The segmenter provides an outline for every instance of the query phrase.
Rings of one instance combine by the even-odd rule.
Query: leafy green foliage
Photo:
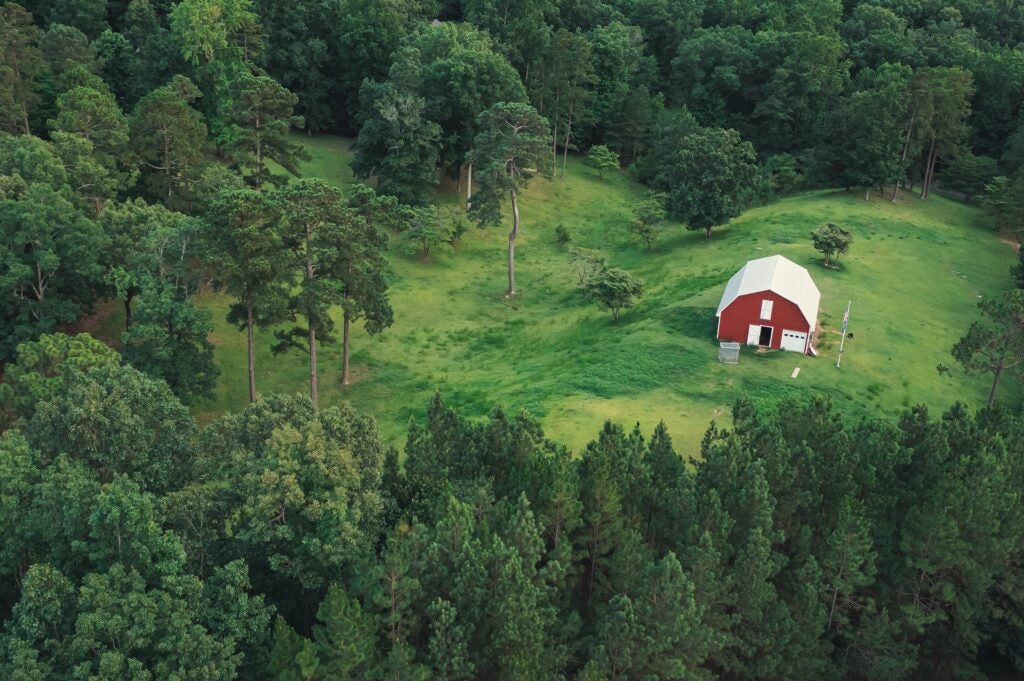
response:
[[[588,153],[588,161],[598,170],[599,176],[603,178],[607,171],[617,169],[620,163],[618,155],[611,151],[607,146],[601,145],[594,145]]]
[[[235,164],[249,183],[260,190],[265,182],[283,184],[284,180],[270,172],[267,161],[272,160],[293,175],[299,175],[298,162],[308,158],[308,154],[301,145],[287,135],[289,129],[303,125],[301,117],[293,115],[293,108],[297,102],[297,97],[268,76],[243,72],[232,82],[230,103],[226,113],[228,142],[225,146]]]
[[[633,218],[629,227],[631,232],[644,243],[648,251],[652,250],[657,239],[659,228],[666,218],[665,201],[665,195],[652,193],[643,200],[633,205]]]
[[[753,147],[732,130],[702,129],[672,141],[665,164],[657,172],[654,179],[655,186],[667,192],[666,208],[669,214],[684,221],[688,229],[704,231],[709,239],[712,229],[727,222],[741,213],[754,189],[754,183],[758,173]]]
[[[206,143],[207,130],[201,113],[189,106],[201,96],[198,89],[185,76],[176,76],[171,82],[145,95],[136,105],[131,122],[132,148],[142,162],[143,179],[154,196],[159,198],[169,207],[180,206],[187,197],[186,188],[202,158]]]
[[[133,314],[133,323],[123,336],[123,354],[125,361],[147,374],[166,381],[174,394],[186,404],[211,395],[216,383],[218,372],[213,359],[213,346],[208,339],[212,328],[208,311],[196,308],[183,297],[180,289],[168,282],[150,280],[144,283]]]
[[[834,257],[837,261],[839,255],[847,253],[853,240],[852,233],[832,223],[827,224],[813,231],[810,236],[815,249],[824,255],[826,266],[831,265]]]
[[[1001,298],[983,300],[978,304],[985,317],[985,321],[973,323],[967,332],[953,348],[952,353],[968,372],[983,372],[993,374],[993,381],[988,400],[989,406],[994,402],[999,382],[1004,371],[1013,370],[1024,362],[1024,289],[1016,288],[1005,292]]]
[[[12,2],[0,7],[0,81],[0,130],[30,134],[29,112],[36,103],[35,80],[41,76],[44,63],[38,44],[41,32],[33,23],[31,15],[20,5]]]
[[[119,361],[117,353],[88,334],[70,336],[60,333],[41,335],[37,340],[18,344],[16,360],[4,367],[3,382],[0,386],[0,405],[9,419],[17,417],[31,417],[37,403],[55,398],[66,388],[67,381],[75,374],[86,372],[94,367],[116,365]]]
[[[438,180],[437,164],[439,157],[440,126],[429,119],[426,112],[427,102],[423,98],[388,84],[365,83],[360,94],[368,103],[364,112],[365,122],[354,145],[355,155],[352,164],[353,171],[357,176],[365,178],[375,175],[379,178],[377,189],[405,203],[416,205],[425,203],[430,192],[436,187]]]
[[[1024,195],[1022,191],[1024,187],[1024,173],[1019,173],[1011,178],[1000,176],[996,177],[985,186],[985,192],[981,202],[982,207],[992,215],[997,229],[1008,229],[1019,234],[1024,228]]]
[[[102,269],[99,258],[108,240],[97,225],[70,202],[63,166],[44,142],[33,137],[17,138],[2,134],[0,138],[0,168],[7,177],[0,195],[0,220],[4,225],[0,239],[0,289],[5,293],[0,308],[3,330],[0,334],[0,357],[11,357],[18,343],[53,331],[60,324],[72,322],[97,299],[102,286]]]
[[[922,375],[921,362],[903,362],[903,387],[888,380],[886,362],[861,363],[840,386],[808,364],[799,381],[861,405],[846,419],[821,397],[789,402],[768,358],[729,378],[705,361],[709,295],[734,268],[737,251],[779,246],[807,258],[807,226],[840,217],[872,263],[872,277],[822,278],[824,301],[846,286],[903,326],[857,336],[898,362],[940,342],[978,294],[986,315],[953,350],[968,371],[998,376],[1017,368],[1020,303],[1014,292],[995,299],[1009,251],[992,235],[973,237],[974,212],[949,202],[887,204],[822,193],[759,209],[721,246],[643,255],[621,247],[628,206],[643,195],[623,174],[582,172],[569,152],[592,148],[605,168],[621,157],[644,184],[666,193],[667,214],[709,234],[753,201],[807,187],[899,188],[919,184],[926,199],[937,173],[947,189],[984,197],[997,228],[1020,229],[1024,135],[1024,13],[1015,3],[639,0],[572,2],[485,0],[256,0],[43,0],[0,7],[0,338],[5,426],[0,454],[0,677],[15,679],[384,679],[981,678],[1022,672],[1021,418],[995,402],[974,416],[958,406],[937,419],[914,407],[896,421],[873,414],[923,399],[939,406],[978,392],[978,381]],[[404,455],[384,449],[372,421],[346,406],[316,412],[317,349],[342,324],[342,381],[328,390],[364,404],[404,397],[398,413],[381,412],[391,438],[416,397],[441,382],[477,416],[493,400],[527,401],[560,428],[596,412],[625,416],[657,398],[673,422],[697,423],[741,390],[779,401],[736,404],[728,430],[712,424],[694,461],[683,462],[662,425],[650,437],[608,423],[578,457],[551,442],[525,412],[467,421],[436,398],[424,423],[411,423]],[[255,399],[254,327],[274,325],[288,343],[308,347],[313,399],[270,397],[221,420],[202,412],[203,433],[167,385],[184,398],[208,392],[214,370],[207,330],[223,294],[200,292],[208,279],[238,300],[231,319],[248,328],[250,398]],[[464,239],[458,257],[429,268],[385,255],[387,230],[427,256],[462,233],[428,208],[445,175],[461,189],[470,162],[477,183],[472,215],[482,225],[510,221],[509,293],[515,293],[514,248],[523,196],[531,225],[570,224],[576,246],[567,254],[547,239],[533,241],[525,277],[535,295],[498,305],[477,283],[495,244],[487,235]],[[650,317],[616,339],[557,286],[578,276],[582,287],[617,276],[595,244],[650,282]],[[260,195],[301,168],[298,128],[358,132],[356,172],[381,190],[300,182]],[[109,333],[112,296],[125,306],[125,356],[149,377],[83,336],[47,335],[65,325]],[[406,327],[357,353],[360,382],[348,388],[351,328],[376,334],[393,323],[389,285]],[[311,140],[319,176],[350,179],[334,154],[345,142]],[[634,226],[651,248],[664,211],[641,202]],[[240,369],[229,327],[220,321],[218,364]],[[269,385],[293,385],[291,367],[263,362]],[[563,180],[526,187],[529,177],[547,174],[561,150]],[[911,263],[888,239],[916,237],[921,261]],[[933,263],[953,262],[960,276],[938,286]],[[921,309],[899,308],[896,283]]]
[[[496,225],[502,221],[501,204],[506,194],[512,199],[513,227],[509,235],[509,296],[515,295],[514,258],[515,240],[520,227],[517,192],[525,188],[535,175],[550,176],[553,171],[553,164],[547,153],[550,140],[547,123],[530,105],[511,103],[500,103],[481,114],[479,124],[481,131],[475,140],[470,160],[477,169],[478,187],[473,197],[473,204],[470,211],[480,225]]]
[[[998,163],[995,159],[966,152],[960,154],[953,158],[943,170],[940,177],[943,186],[964,193],[969,203],[974,197],[985,194],[986,186],[1000,174]]]
[[[618,323],[621,311],[634,306],[637,300],[643,293],[643,281],[623,270],[614,268],[608,268],[599,271],[586,280],[583,289],[585,295],[612,312],[614,322]]]
[[[452,216],[434,207],[429,207],[411,209],[402,238],[406,243],[410,252],[419,254],[422,260],[428,260],[431,252],[451,250],[455,232]]]

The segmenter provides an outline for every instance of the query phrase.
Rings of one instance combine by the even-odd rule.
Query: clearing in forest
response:
[[[371,338],[358,329],[353,336],[354,385],[340,386],[340,346],[325,346],[320,351],[321,405],[347,400],[378,419],[386,440],[401,445],[410,416],[420,417],[436,389],[464,414],[484,416],[499,404],[513,411],[523,407],[542,420],[548,437],[579,449],[607,419],[640,424],[646,433],[664,419],[680,451],[693,455],[710,420],[726,420],[731,404],[741,395],[770,401],[813,391],[825,393],[850,412],[868,407],[892,413],[922,400],[932,409],[946,409],[957,401],[980,405],[988,387],[987,377],[966,377],[958,366],[940,376],[937,364],[955,365],[949,350],[977,316],[977,300],[1008,288],[1014,255],[978,210],[935,196],[924,202],[908,195],[897,205],[877,196],[865,203],[863,194],[826,191],[803,194],[750,210],[707,240],[675,223],[665,225],[652,253],[628,231],[632,206],[646,191],[621,172],[599,177],[596,170],[570,158],[566,178],[535,180],[521,200],[523,227],[517,243],[518,297],[506,300],[506,229],[470,229],[452,252],[432,254],[429,263],[405,252],[393,234],[389,257],[394,326]],[[792,353],[743,351],[739,365],[719,365],[715,311],[727,279],[748,259],[779,253],[810,270],[821,291],[819,358],[801,358],[799,378],[790,379],[796,357]],[[645,295],[615,326],[609,313],[581,297],[569,248],[574,246],[600,250],[611,267],[623,268],[645,280]],[[199,406],[200,417],[243,407],[247,398],[244,335],[224,321],[228,298],[206,293],[199,302],[214,314],[217,361],[222,372],[214,401]],[[271,355],[272,332],[257,332],[259,392],[308,392],[307,356],[295,350],[283,356]],[[332,137],[301,137],[313,155],[303,172],[339,185],[350,182],[348,141]],[[810,243],[809,232],[829,221],[853,232],[854,244],[838,269],[825,269]],[[848,299],[854,304],[842,370],[834,367],[839,327]],[[560,246],[554,235],[558,224],[570,231],[571,243]],[[437,201],[454,206],[460,199],[452,192],[442,192]],[[1002,396],[1017,400],[1007,381]]]

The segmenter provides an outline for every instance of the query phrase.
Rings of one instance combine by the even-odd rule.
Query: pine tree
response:
[[[318,678],[331,679],[359,679],[367,669],[372,668],[376,650],[375,626],[371,617],[363,611],[358,601],[350,598],[342,588],[331,584],[317,612],[318,625],[313,628],[314,640],[319,662],[317,672]]]

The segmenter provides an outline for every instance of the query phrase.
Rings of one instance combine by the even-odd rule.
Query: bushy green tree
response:
[[[0,386],[0,406],[9,420],[18,417],[31,417],[37,403],[55,398],[66,389],[66,384],[70,377],[78,373],[83,373],[94,367],[115,365],[120,361],[117,352],[86,333],[70,336],[60,333],[42,335],[36,340],[18,344],[16,360],[5,366],[3,380]]]
[[[688,230],[704,230],[706,238],[710,238],[713,227],[724,224],[741,213],[754,189],[754,185],[758,172],[754,150],[750,143],[742,140],[736,130],[702,129],[671,142],[665,165],[658,169],[654,178],[655,186],[667,192],[666,209],[670,215],[685,222]]]
[[[620,163],[618,155],[613,152],[604,145],[594,145],[588,152],[588,160],[591,165],[597,169],[600,177],[603,178],[607,171],[617,169]]]
[[[438,165],[441,133],[440,126],[428,118],[426,99],[396,87],[389,83],[367,83],[362,87],[361,95],[368,103],[364,112],[364,122],[354,145],[353,171],[357,176],[365,178],[376,175],[378,191],[395,197],[403,203],[418,205],[425,203],[438,182]]]
[[[815,249],[824,255],[824,262],[826,266],[831,265],[834,257],[838,262],[838,255],[847,253],[853,240],[852,233],[832,223],[827,224],[815,230],[811,234],[812,243]]]
[[[108,241],[99,226],[69,200],[71,193],[66,186],[66,175],[60,162],[41,140],[28,137],[18,138],[0,135],[0,171],[7,175],[4,188],[0,190],[0,220],[4,225],[0,238],[0,288],[5,292],[0,307],[0,319],[4,320],[0,337],[0,357],[12,357],[18,343],[53,331],[60,324],[72,322],[98,299],[102,289],[102,271],[100,256]]]
[[[418,253],[422,260],[428,260],[432,251],[437,252],[451,249],[455,231],[452,222],[452,216],[429,205],[428,207],[413,209],[408,219],[407,225],[402,235],[412,253]]]
[[[643,294],[643,281],[623,270],[615,268],[610,268],[602,270],[589,278],[584,286],[584,294],[612,312],[613,322],[617,324],[620,318],[621,310],[635,306],[636,300]]]
[[[133,324],[122,336],[124,360],[144,373],[167,382],[173,393],[185,404],[191,404],[200,399],[212,396],[219,372],[214,362],[213,346],[209,339],[212,328],[210,312],[194,307],[183,295],[181,289],[169,282],[151,279],[145,281],[134,311]]]
[[[659,228],[666,218],[666,213],[664,205],[665,200],[664,195],[651,193],[644,199],[633,205],[633,219],[630,223],[630,231],[645,244],[648,251],[652,250],[657,239]]]
[[[131,146],[142,163],[143,180],[154,196],[158,197],[169,207],[185,207],[188,198],[187,187],[196,168],[202,160],[207,141],[207,131],[202,114],[190,105],[201,96],[199,90],[186,77],[178,75],[170,82],[145,95],[136,105],[131,120]]]
[[[1001,173],[996,159],[985,156],[978,156],[967,151],[954,157],[942,171],[939,178],[944,187],[963,193],[968,203],[972,202],[974,198],[984,194],[987,186]]]

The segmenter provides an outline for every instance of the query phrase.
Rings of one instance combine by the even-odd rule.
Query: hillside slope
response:
[[[358,330],[353,337],[354,384],[345,389],[339,384],[340,346],[327,346],[321,350],[321,402],[327,404],[346,398],[378,419],[386,439],[400,445],[410,416],[419,416],[436,389],[465,414],[486,415],[496,403],[514,410],[523,407],[542,419],[548,436],[577,448],[606,420],[639,421],[645,432],[664,419],[682,452],[694,452],[709,421],[723,416],[739,396],[770,400],[812,391],[824,392],[844,406],[893,412],[918,402],[942,410],[957,401],[980,404],[988,385],[984,377],[968,378],[957,368],[944,377],[935,366],[953,363],[948,350],[976,316],[976,302],[1007,287],[1014,255],[977,210],[934,196],[926,202],[907,196],[898,204],[840,192],[812,192],[751,210],[707,240],[677,224],[668,225],[653,254],[644,251],[627,230],[631,204],[644,193],[622,173],[603,179],[581,162],[570,160],[566,178],[535,181],[522,201],[523,230],[517,248],[518,299],[504,299],[506,229],[470,230],[451,254],[433,255],[429,263],[403,254],[398,240],[392,237],[390,282],[396,324],[374,339]],[[745,348],[740,365],[718,364],[714,312],[726,281],[747,259],[779,253],[809,268],[822,293],[820,322],[825,328],[818,359],[787,353],[756,354]],[[643,277],[648,294],[614,326],[610,315],[580,296],[568,247],[556,244],[553,230],[561,223],[572,233],[572,245],[601,250],[612,264]],[[244,336],[223,321],[228,299],[212,293],[201,300],[215,314],[217,357],[222,373],[216,400],[203,408],[207,415],[242,406],[245,399]],[[261,391],[305,392],[307,368],[301,352],[275,358],[269,351],[272,334],[258,333],[258,386]],[[334,137],[301,138],[314,153],[305,174],[341,184],[349,181],[347,142]],[[855,241],[840,270],[825,270],[810,245],[809,231],[828,220],[853,231]],[[852,300],[851,338],[840,370],[834,367],[839,325],[847,302]],[[438,200],[454,205],[458,197],[446,192]]]

